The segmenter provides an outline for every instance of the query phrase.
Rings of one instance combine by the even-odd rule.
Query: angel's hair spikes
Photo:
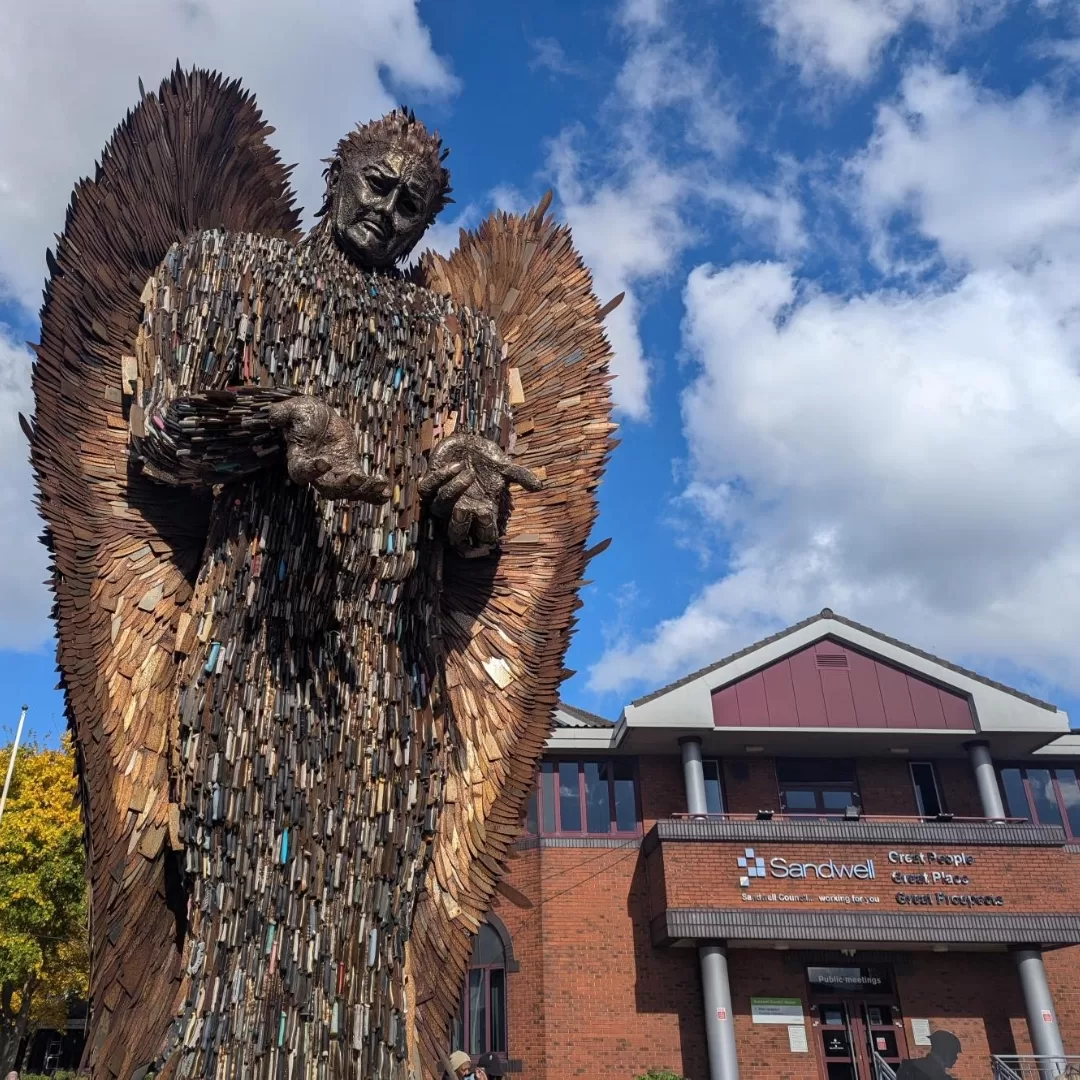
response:
[[[396,149],[420,159],[429,170],[436,183],[436,193],[431,210],[432,220],[450,200],[450,173],[443,165],[450,151],[443,147],[438,131],[429,133],[423,123],[416,118],[412,110],[403,105],[379,119],[360,125],[338,143],[333,157],[324,160],[327,165],[324,175],[329,181],[336,166],[344,168],[357,157],[370,159]]]

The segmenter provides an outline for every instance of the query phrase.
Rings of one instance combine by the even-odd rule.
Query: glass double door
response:
[[[875,1053],[895,1072],[906,1053],[900,1013],[895,1001],[836,998],[816,1002],[814,1007],[819,1042],[818,1051],[823,1061],[825,1080],[878,1080],[874,1067]]]

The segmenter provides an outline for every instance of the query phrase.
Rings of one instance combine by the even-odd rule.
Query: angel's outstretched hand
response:
[[[381,504],[389,498],[389,483],[385,477],[366,475],[360,461],[355,438],[351,426],[336,410],[318,398],[306,395],[299,395],[269,406],[269,418],[272,425],[283,428],[287,451],[287,465],[290,478],[298,484],[308,483],[324,498]]]
[[[422,498],[430,500],[430,511],[437,517],[448,519],[448,539],[453,548],[468,558],[489,554],[499,541],[499,516],[502,503],[510,484],[515,483],[529,491],[540,491],[543,482],[531,471],[514,463],[496,443],[471,434],[450,436],[439,444],[432,455],[429,471],[420,479],[419,488]]]

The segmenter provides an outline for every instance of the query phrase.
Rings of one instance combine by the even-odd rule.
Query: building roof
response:
[[[563,728],[612,728],[614,723],[598,715],[567,704],[560,701],[556,708],[555,715],[555,726]]]
[[[806,628],[819,621],[829,621],[844,625],[970,679],[1013,696],[1030,704],[1054,713],[1059,711],[1056,706],[946,660],[835,613],[828,607],[818,613],[742,649],[632,702],[635,707],[645,704],[753,653],[758,650]]]

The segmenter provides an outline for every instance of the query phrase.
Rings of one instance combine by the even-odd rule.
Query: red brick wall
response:
[[[1044,959],[1059,1024],[1067,1053],[1080,1056],[1080,945],[1074,947],[1046,952]],[[1080,861],[1080,855],[1073,854],[1073,858]],[[1076,902],[1080,907],[1080,894]]]
[[[894,758],[890,759],[859,759],[856,765],[863,812],[868,815],[893,815],[903,817],[917,816],[919,812],[908,762]]]
[[[785,963],[785,955],[775,951],[731,949],[729,953],[729,977],[731,982],[740,1080],[819,1080],[818,1060],[813,1031],[808,1028],[808,1051],[803,1054],[789,1050],[787,1028],[783,1025],[752,1023],[750,999],[754,997],[789,997],[802,999],[808,1024],[806,983],[802,971],[792,964]]]
[[[946,811],[960,817],[980,817],[984,815],[973,771],[969,762],[965,759],[948,759],[935,762],[939,782]]]
[[[657,820],[670,818],[679,814],[686,814],[688,810],[681,757],[673,756],[652,756],[639,759],[638,764],[639,789],[644,831],[648,831]]]
[[[911,954],[911,972],[897,971],[897,983],[909,1052],[913,1056],[923,1056],[929,1048],[914,1045],[911,1018],[929,1019],[931,1031],[944,1029],[953,1032],[961,1042],[962,1052],[952,1072],[957,1080],[984,1080],[989,1074],[990,1055],[1022,1053],[1027,1049],[1026,1043],[1017,1046],[1017,1035],[1026,1035],[1022,997],[1014,963],[1008,955],[1001,953],[946,953],[919,952]]]
[[[726,808],[729,813],[751,814],[761,810],[780,811],[780,802],[773,759],[751,758],[727,759],[723,761]]]
[[[527,852],[511,864],[509,880],[536,904],[525,912],[503,904],[499,911],[513,937],[522,970],[508,979],[510,1057],[521,1059],[526,1080],[566,1074],[627,1080],[654,1067],[667,1067],[694,1080],[707,1080],[700,984],[696,949],[654,950],[649,939],[647,874],[639,849],[635,848],[548,848]]]

